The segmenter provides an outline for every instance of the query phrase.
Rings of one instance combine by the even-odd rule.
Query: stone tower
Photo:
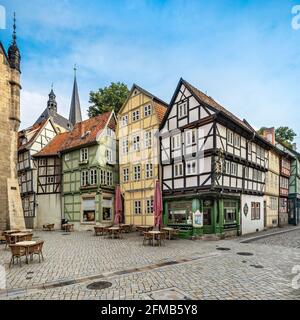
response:
[[[7,53],[0,41],[0,229],[13,228],[25,228],[22,206],[19,190],[17,175],[17,159],[18,131],[20,124],[20,92],[21,88],[20,81],[20,67],[21,57],[16,40],[16,21],[14,16],[14,27],[12,41]]]

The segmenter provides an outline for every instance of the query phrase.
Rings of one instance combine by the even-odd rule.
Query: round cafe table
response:
[[[20,238],[23,238],[29,235],[29,233],[21,232],[17,232],[19,233],[14,233],[10,234],[10,236],[13,240],[15,242],[19,242]]]
[[[158,235],[160,235],[164,232],[158,231],[148,231],[148,234],[152,235],[153,239],[152,240],[152,246],[156,245],[154,243],[155,237]]]
[[[21,231],[19,230],[7,230],[3,232],[5,233],[3,234],[9,234],[18,233]]]
[[[123,230],[119,227],[111,227],[107,229],[109,233],[111,236],[111,238],[115,238],[117,235],[120,239],[122,236],[121,237],[122,231]]]
[[[17,245],[24,248],[25,249],[26,257],[26,264],[28,264],[29,248],[37,243],[36,241],[20,241],[22,242],[17,242],[16,245]]]

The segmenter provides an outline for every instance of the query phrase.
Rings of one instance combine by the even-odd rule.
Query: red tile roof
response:
[[[160,104],[156,102],[154,102],[154,107],[159,123],[161,123],[164,117],[167,110],[167,107]]]
[[[107,123],[111,116],[112,112],[110,111],[98,116],[89,119],[76,124],[73,129],[69,134],[62,146],[62,151],[73,149],[81,146],[91,144],[96,142],[98,136],[105,127]],[[116,125],[115,121],[111,121],[108,125],[111,129],[115,130]]]
[[[37,136],[40,132],[43,127],[48,120],[47,119],[29,128],[18,132],[18,151],[21,151],[27,149],[35,140]],[[24,144],[22,144],[22,140],[27,138],[29,134],[33,134],[31,138]]]
[[[39,152],[34,155],[34,157],[54,156],[58,155],[61,150],[64,143],[68,137],[68,135],[71,133],[67,132],[65,132],[57,135]]]

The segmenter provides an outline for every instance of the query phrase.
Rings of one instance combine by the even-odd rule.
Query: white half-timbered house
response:
[[[268,151],[271,145],[265,140],[256,134],[255,130],[245,121],[239,119],[211,98],[181,78],[160,128],[162,177],[162,186],[164,202],[164,223],[171,226],[180,228],[181,232],[187,236],[198,234],[216,234],[221,235],[247,233],[262,230],[264,226],[263,203],[263,197],[266,173],[268,166]]]
[[[20,131],[18,138],[18,177],[24,213],[26,226],[33,229],[36,225],[36,213],[37,175],[37,168],[32,156],[45,147],[57,134],[57,130],[51,119],[49,118],[27,129]]]

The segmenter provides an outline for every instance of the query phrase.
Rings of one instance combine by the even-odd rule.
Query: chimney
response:
[[[85,127],[84,122],[80,122],[79,124],[80,130],[80,135],[82,139],[85,137]]]
[[[266,128],[263,133],[263,137],[272,144],[275,145],[275,128],[273,127],[271,128]]]

